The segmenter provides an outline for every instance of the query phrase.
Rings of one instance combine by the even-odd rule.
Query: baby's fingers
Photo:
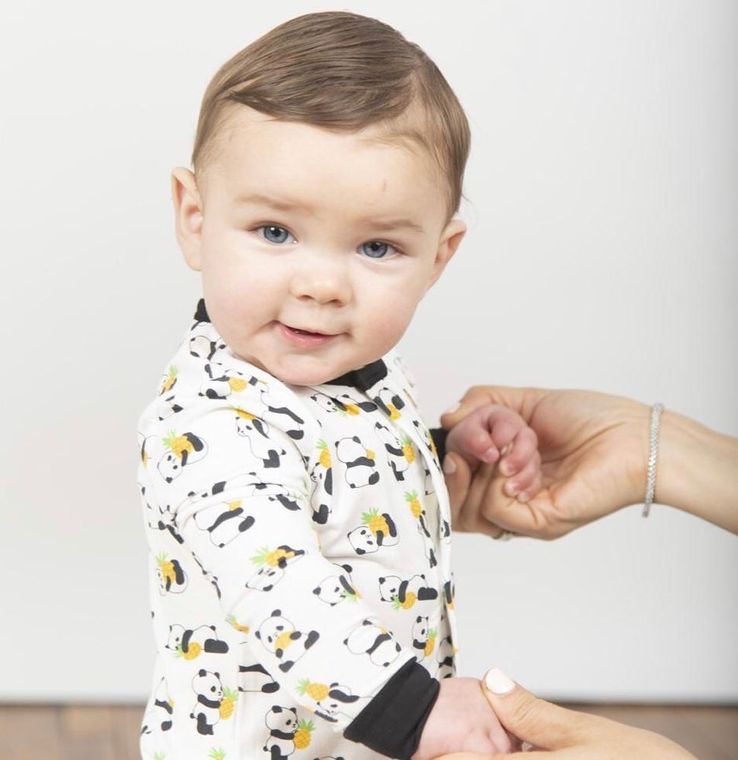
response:
[[[522,471],[538,454],[538,440],[535,432],[530,428],[525,425],[517,434],[512,442],[512,446],[508,453],[500,460],[500,471],[504,476],[509,477]],[[540,464],[540,457],[538,457],[537,463]]]
[[[541,486],[541,477],[540,454],[536,451],[533,457],[529,461],[520,471],[506,481],[504,487],[504,492],[511,497],[518,496],[520,501],[526,501],[540,490]]]

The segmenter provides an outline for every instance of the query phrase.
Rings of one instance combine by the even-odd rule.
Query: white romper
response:
[[[167,368],[156,398],[139,420],[140,463],[138,473],[150,553],[151,603],[157,654],[152,690],[142,724],[141,753],[146,760],[208,760],[341,758],[356,760],[385,757],[343,737],[343,731],[401,666],[414,658],[436,679],[454,674],[455,633],[448,497],[435,448],[411,394],[412,385],[394,351],[358,372],[359,386],[334,381],[316,386],[289,386],[235,355],[217,333],[200,301],[194,323]]]

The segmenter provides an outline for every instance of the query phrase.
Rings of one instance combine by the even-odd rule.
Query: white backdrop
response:
[[[2,601],[0,700],[140,700],[148,691],[154,649],[148,613],[145,543],[135,477],[137,420],[191,316],[198,294],[197,277],[182,264],[173,231],[168,172],[174,165],[188,165],[200,99],[210,77],[227,57],[282,20],[311,10],[346,9],[382,18],[423,46],[443,70],[467,110],[474,134],[463,215],[471,227],[460,253],[421,307],[402,344],[430,422],[475,382],[586,387],[660,401],[726,433],[738,434],[738,247],[738,5],[728,0],[533,0],[498,2],[171,2],[111,4],[20,2],[4,10],[0,41],[0,113],[3,336],[0,550]],[[504,544],[461,535],[455,540],[463,674],[478,674],[494,663],[539,693],[573,699],[718,701],[738,699],[738,538],[686,515],[658,506],[646,522],[633,507],[554,543],[517,540]]]

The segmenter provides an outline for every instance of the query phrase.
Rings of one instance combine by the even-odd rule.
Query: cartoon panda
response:
[[[254,377],[247,378],[240,372],[233,369],[226,369],[220,364],[207,363],[204,367],[207,378],[201,385],[198,395],[212,399],[225,399],[235,392],[239,392],[258,382]]]
[[[347,533],[347,537],[356,554],[361,555],[377,552],[380,547],[390,547],[399,544],[399,539],[395,523],[387,512],[376,515],[377,523],[366,523],[355,528]]]
[[[179,624],[169,625],[169,636],[165,648],[188,659],[195,659],[202,652],[214,654],[226,654],[229,650],[227,643],[219,639],[214,625],[202,625],[193,629],[187,629]]]
[[[170,483],[181,474],[184,467],[195,463],[201,460],[207,455],[208,449],[206,442],[190,431],[179,435],[172,434],[172,438],[165,439],[165,445],[168,449],[162,456],[157,465],[158,470],[165,482]]]
[[[455,583],[453,574],[452,572],[450,580],[445,582],[443,588],[446,605],[450,608],[454,609],[455,591]]]
[[[251,561],[257,561],[262,565],[254,576],[248,580],[245,587],[266,592],[271,590],[284,575],[285,568],[305,555],[305,551],[301,549],[294,549],[286,545],[280,545],[276,549],[269,551],[268,547],[264,548],[260,554],[254,557]]]
[[[397,481],[404,481],[405,477],[404,473],[410,466],[410,461],[406,455],[402,443],[393,432],[390,428],[380,422],[375,422],[375,430],[378,437],[383,444],[388,455],[387,459],[390,466]]]
[[[437,660],[439,667],[437,675],[438,679],[451,677],[455,674],[454,657],[454,653],[455,649],[452,643],[450,636],[446,636],[442,640],[438,648],[437,656]]]
[[[220,708],[223,697],[223,686],[220,679],[219,673],[200,669],[192,681],[192,686],[197,698],[189,717],[196,720],[198,733],[202,735],[213,735],[213,727],[220,721]]]
[[[380,480],[380,476],[376,469],[375,454],[372,450],[366,448],[357,436],[340,438],[335,444],[337,458],[346,465],[344,472],[344,477],[350,488],[355,489],[375,484]]]
[[[238,691],[245,692],[273,693],[279,690],[280,686],[273,679],[266,669],[259,662],[252,665],[239,665],[239,676]]]
[[[165,678],[162,677],[153,693],[152,699],[149,703],[149,707],[142,723],[141,734],[152,734],[152,725],[157,725],[162,732],[170,730],[172,726],[173,704],[170,698]]]
[[[182,567],[181,563],[176,559],[168,559],[166,555],[162,554],[157,556],[156,561],[157,565],[156,570],[157,577],[160,595],[181,593],[187,588],[188,582],[187,575]]]
[[[265,715],[265,722],[269,732],[263,750],[269,753],[270,760],[286,760],[295,750],[294,737],[297,730],[297,713],[295,708],[273,705]]]
[[[316,700],[316,707],[315,714],[331,722],[338,722],[338,717],[344,714],[341,705],[355,703],[360,697],[352,694],[349,688],[338,683],[334,682],[329,685],[328,695],[324,698],[320,700]]]
[[[246,583],[245,587],[266,592],[271,591],[274,586],[284,576],[284,570],[279,567],[273,567],[268,565],[260,568]]]
[[[266,649],[274,654],[280,662],[279,667],[282,672],[288,672],[299,658],[319,639],[319,633],[314,630],[306,632],[298,631],[291,622],[282,616],[280,610],[274,610],[268,618],[261,623],[255,635],[262,643]]]
[[[418,651],[418,660],[422,660],[425,655],[425,650],[428,639],[429,627],[429,618],[426,616],[417,616],[413,624],[412,630],[413,648]]]
[[[322,601],[330,606],[334,606],[347,599],[356,600],[359,596],[353,586],[350,574],[352,570],[351,565],[338,565],[346,572],[335,575],[331,575],[322,580],[317,587],[313,589],[313,593]]]
[[[198,510],[194,515],[195,524],[199,529],[208,533],[211,541],[215,546],[222,548],[241,535],[255,524],[255,518],[251,515],[247,515],[242,505],[242,499],[218,503],[206,508]]]
[[[176,401],[176,394],[172,394],[164,398],[160,398],[157,403],[155,413],[158,420],[162,421],[182,411],[183,409]]]
[[[416,601],[424,601],[436,599],[439,592],[434,588],[428,586],[424,575],[414,575],[404,581],[398,576],[379,577],[378,581],[381,600],[385,602],[396,603],[406,609],[411,608]]]
[[[263,419],[244,409],[234,407],[236,426],[238,435],[246,438],[252,453],[254,457],[260,459],[264,468],[276,468],[280,466],[280,458],[287,453],[283,448],[278,449],[274,448],[269,436],[270,432],[269,426]]]
[[[304,436],[304,431],[303,427],[306,422],[291,409],[284,406],[276,407],[271,404],[268,387],[262,387],[260,393],[260,399],[266,411],[263,418],[267,421],[271,421],[276,424],[278,428],[284,430],[289,437],[293,440],[301,440]]]
[[[383,386],[374,400],[378,405],[393,421],[401,417],[401,410],[406,406],[401,397],[393,390]]]
[[[401,651],[401,646],[392,636],[376,619],[369,618],[363,620],[361,624],[351,631],[343,643],[351,653],[359,655],[367,654],[373,664],[383,667],[387,667],[397,659]]]
[[[225,349],[226,345],[222,339],[212,340],[209,333],[210,329],[208,324],[202,324],[202,326],[196,325],[190,333],[189,344],[189,354],[197,358],[204,359],[209,361],[217,352]]]

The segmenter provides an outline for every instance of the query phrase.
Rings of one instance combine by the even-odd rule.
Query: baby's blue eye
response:
[[[378,241],[370,241],[361,245],[361,251],[371,258],[380,259],[385,257],[391,248],[389,244]]]
[[[290,234],[285,228],[275,225],[264,225],[258,228],[258,229],[262,231],[262,236],[268,241],[272,243],[279,244],[284,243],[289,238]]]

